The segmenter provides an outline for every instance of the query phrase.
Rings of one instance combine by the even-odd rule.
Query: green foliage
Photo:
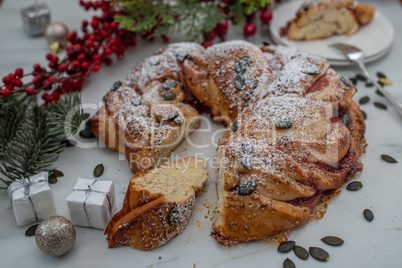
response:
[[[184,32],[189,40],[194,41],[198,41],[202,40],[203,34],[211,32],[217,24],[229,18],[233,18],[235,23],[239,23],[243,22],[245,17],[266,6],[272,0],[230,0],[228,6],[231,13],[227,16],[219,10],[223,4],[221,0],[212,0],[205,2],[198,0],[180,0],[174,1],[156,0],[152,1],[142,0],[116,0],[116,6],[122,7],[123,13],[115,18],[122,28],[142,34],[146,34],[152,31],[154,35],[159,36],[163,34],[169,34],[179,32]]]
[[[0,178],[1,181],[7,186],[21,176],[27,177],[38,173],[42,171],[50,171],[52,163],[56,161],[61,153],[64,149],[65,145],[60,142],[65,138],[76,133],[82,120],[82,110],[80,97],[76,92],[65,97],[56,104],[51,104],[47,109],[37,105],[33,98],[23,101],[21,101],[16,98],[5,99],[0,105],[1,109],[0,118],[0,144],[2,163],[0,167],[0,171],[7,179]]]

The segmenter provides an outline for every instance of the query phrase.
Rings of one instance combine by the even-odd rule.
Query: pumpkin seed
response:
[[[320,73],[320,70],[316,68],[307,68],[301,71],[301,72],[308,75],[316,75]]]
[[[253,159],[251,155],[245,154],[247,155],[244,155],[240,156],[240,164],[247,170],[252,170],[253,166],[252,165],[252,161]]]
[[[321,239],[325,244],[333,246],[341,246],[344,242],[341,238],[334,236],[327,236]]]
[[[155,66],[159,64],[160,63],[160,59],[159,56],[154,56],[149,59],[149,63],[151,66]]]
[[[383,88],[384,86],[384,85],[382,81],[380,80],[378,80],[377,83],[380,84]]]
[[[314,4],[311,2],[308,3],[306,3],[303,8],[305,12]]]
[[[269,46],[271,44],[269,42],[265,41],[263,41],[263,45],[265,46]]]
[[[378,78],[385,78],[386,79],[387,78],[385,74],[379,71],[376,73],[376,74]]]
[[[257,183],[254,181],[246,181],[241,184],[238,189],[238,194],[243,196],[248,195],[249,195],[256,190],[257,186]]]
[[[247,154],[251,154],[253,150],[253,146],[252,143],[248,142],[242,142],[241,144],[241,148],[244,153]]]
[[[233,132],[237,132],[238,128],[239,130],[239,125],[238,121],[235,121],[233,124],[232,122],[231,129]]]
[[[182,124],[184,122],[184,118],[181,116],[177,116],[173,121],[173,123],[178,124]]]
[[[367,116],[366,111],[365,113],[362,109],[361,111],[363,115],[363,118],[366,119],[367,119]]]
[[[87,139],[94,138],[95,136],[89,128],[87,128],[85,129],[81,131],[80,131],[79,135],[83,138]]]
[[[103,164],[98,164],[95,168],[93,174],[95,177],[99,177],[103,174],[104,170],[104,168]]]
[[[275,125],[276,127],[282,129],[287,129],[292,127],[293,126],[293,122],[289,120],[285,119],[282,119],[277,121],[276,120]]]
[[[178,208],[179,207],[173,207],[169,213],[168,222],[170,226],[175,226],[179,224],[180,222],[180,212]]]
[[[324,249],[317,247],[310,247],[309,250],[310,255],[314,258],[320,261],[327,262],[329,259],[329,255]]]
[[[247,63],[244,60],[240,59],[236,61],[235,65],[235,69],[236,73],[241,74],[245,73],[246,69],[246,67]]]
[[[357,84],[358,80],[355,78],[349,78],[349,79],[355,86]]]
[[[293,249],[294,252],[297,257],[303,260],[307,260],[309,257],[309,252],[304,248],[300,246],[296,245],[295,245]]]
[[[364,84],[366,85],[364,86],[368,87],[372,87],[375,85],[371,82],[368,82]]]
[[[379,81],[382,85],[384,85],[388,86],[393,85],[393,82],[385,78],[380,78]]]
[[[174,52],[175,56],[178,61],[183,62],[187,56],[187,54],[186,50],[185,50],[181,48],[177,49]]]
[[[176,95],[173,93],[169,91],[165,91],[159,94],[164,98],[162,99],[168,100],[172,100],[176,98]]]
[[[177,87],[178,84],[176,80],[172,79],[168,79],[164,81],[163,87],[168,90],[170,90]]]
[[[367,221],[371,222],[374,218],[373,212],[369,209],[365,209],[363,212],[364,217]]]
[[[360,74],[357,74],[356,77],[356,79],[364,82],[368,80],[367,79],[364,75]]]
[[[383,93],[379,90],[378,89],[374,92],[378,95],[384,97]]]
[[[122,86],[122,82],[120,81],[116,81],[112,86],[110,90],[111,92],[112,90],[112,92],[116,90],[120,87]]]
[[[174,119],[179,116],[178,112],[177,111],[173,111],[168,113],[160,120],[163,121],[169,121]]]
[[[138,106],[142,104],[142,100],[140,96],[136,96],[131,99],[131,104],[134,106]]]
[[[359,181],[356,181],[349,183],[346,188],[347,190],[351,191],[355,191],[360,190],[363,186],[363,184]]]
[[[234,84],[236,89],[239,90],[244,90],[245,88],[245,77],[243,75],[239,74],[237,74],[234,79]]]
[[[82,120],[85,120],[89,118],[90,114],[88,113],[84,113],[82,116]]]
[[[283,266],[285,268],[296,268],[295,263],[294,265],[293,261],[288,258],[284,261]]]
[[[50,175],[52,176],[49,176],[48,180],[49,184],[54,184],[58,182],[58,180],[56,176]]]
[[[295,241],[290,240],[286,242],[280,244],[277,249],[278,251],[278,252],[282,253],[286,253],[294,249],[295,245]]]
[[[385,110],[387,110],[387,106],[379,102],[374,102],[374,104],[377,108]]]
[[[397,163],[399,162],[392,157],[388,155],[384,154],[382,154],[381,157],[384,161],[391,163]]]
[[[351,125],[349,124],[353,121],[352,120],[349,114],[348,113],[344,113],[342,116],[342,120],[343,122],[346,126]]]
[[[31,226],[26,230],[25,235],[28,236],[34,236],[37,228],[39,224],[36,224]]]
[[[343,84],[350,88],[351,86],[351,84],[349,80],[343,76],[342,75],[340,79]]]
[[[62,141],[61,140],[61,144],[65,144],[66,147],[74,147],[75,146],[73,142],[67,139]]]
[[[360,104],[362,105],[368,103],[370,98],[367,96],[363,96],[365,97],[360,98],[359,103]]]
[[[56,169],[52,171],[51,174],[52,176],[59,177],[63,177],[64,176],[63,172],[59,171],[61,170],[56,170]]]

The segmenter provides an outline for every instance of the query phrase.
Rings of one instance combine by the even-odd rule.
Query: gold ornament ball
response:
[[[37,228],[35,233],[35,237],[36,243],[40,250],[44,253],[51,256],[60,256],[65,254],[69,252],[72,248],[75,242],[76,236],[76,231],[74,226],[71,221],[64,217],[60,216],[51,216],[41,222]]]
[[[51,45],[56,43],[57,42],[61,48],[65,47],[67,43],[67,38],[69,31],[68,27],[64,24],[59,22],[55,22],[48,24],[45,30],[45,37],[49,44]]]

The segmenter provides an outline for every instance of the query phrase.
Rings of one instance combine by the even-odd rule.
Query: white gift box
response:
[[[116,206],[115,201],[115,194],[114,183],[111,181],[101,181],[90,179],[78,178],[72,192],[68,195],[66,199],[70,213],[71,221],[76,225],[104,229],[112,218]]]
[[[10,198],[14,215],[17,223],[20,226],[29,224],[38,220],[43,220],[50,216],[56,215],[55,203],[53,193],[48,182],[48,172],[41,172],[39,174],[13,182],[8,188],[8,194]]]

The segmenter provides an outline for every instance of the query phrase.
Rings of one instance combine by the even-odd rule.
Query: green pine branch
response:
[[[59,157],[65,146],[61,141],[77,132],[82,120],[82,112],[80,96],[75,92],[66,96],[56,104],[50,104],[48,108],[40,107],[33,101],[27,101],[21,104],[17,99],[10,99],[5,103],[1,104],[2,112],[0,115],[0,145],[2,159],[3,161],[0,166],[0,172],[7,178],[0,178],[0,180],[7,186],[20,177],[28,177],[43,171],[51,171],[51,166]]]
[[[171,34],[184,31],[188,39],[192,41],[201,41],[203,33],[211,32],[218,23],[224,21],[224,14],[219,11],[219,7],[220,1],[214,1],[204,2],[197,0],[179,0],[174,2],[170,2],[161,0],[149,1],[143,0],[137,1],[115,0],[123,6],[124,13],[115,17],[115,20],[120,23],[120,26],[125,29],[142,34],[146,34],[152,31],[154,35],[159,36],[165,34]]]

